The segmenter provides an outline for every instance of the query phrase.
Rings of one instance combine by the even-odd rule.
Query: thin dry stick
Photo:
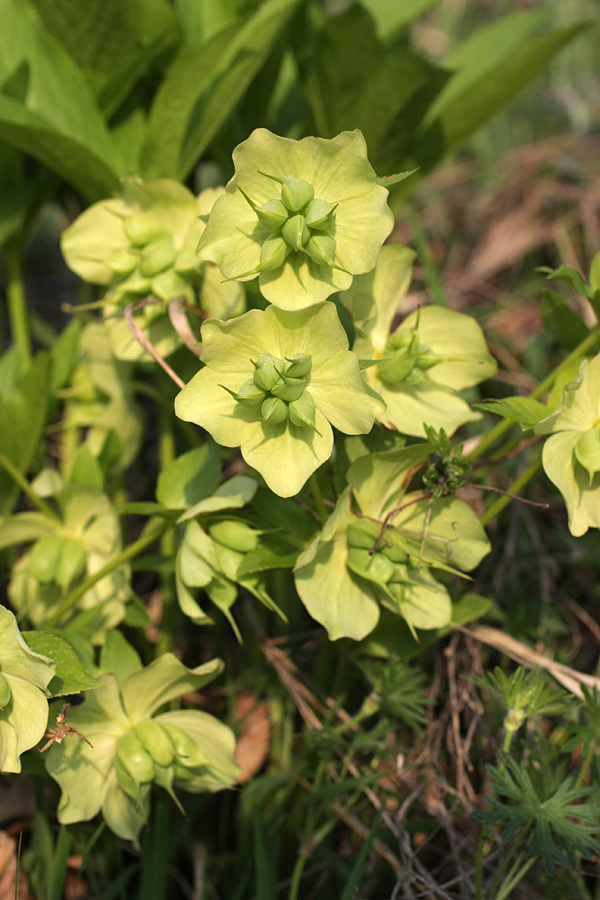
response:
[[[182,308],[186,298],[180,297],[169,302],[168,307],[168,312],[169,318],[174,329],[183,342],[195,356],[201,357],[201,349],[198,345],[198,340],[192,330],[188,320]]]
[[[124,317],[131,334],[140,345],[163,369],[178,386],[182,390],[185,386],[185,384],[164,359],[160,355],[135,322],[133,316],[135,305],[130,303],[124,310]]]

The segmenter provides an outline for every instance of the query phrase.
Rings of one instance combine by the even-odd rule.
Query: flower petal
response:
[[[375,381],[387,408],[378,419],[387,427],[395,428],[404,434],[422,437],[426,437],[424,423],[437,429],[444,428],[450,437],[459,427],[467,422],[476,421],[481,418],[481,414],[472,410],[468,404],[459,396],[427,382],[412,384],[401,383],[393,388],[378,381],[375,375]],[[367,369],[367,378],[373,384],[374,377]]]
[[[323,364],[311,379],[309,388],[318,408],[337,429],[347,434],[355,434],[368,433],[372,427],[376,416],[384,413],[385,404],[379,394],[368,386],[362,377],[357,357],[350,351],[341,351]]]
[[[353,276],[345,272],[314,263],[305,253],[291,253],[282,267],[271,272],[262,272],[259,277],[259,287],[264,297],[271,302],[285,309],[298,310],[313,304],[322,302],[335,292],[350,288]]]
[[[166,653],[142,670],[133,674],[126,680],[121,692],[124,706],[131,720],[135,724],[151,716],[160,706],[188,692],[197,690],[218,676],[224,668],[221,660],[214,659],[193,669],[187,668],[172,653]]]
[[[312,473],[331,456],[333,445],[333,434],[328,421],[317,409],[315,421],[318,433],[307,427],[297,427],[286,421],[280,425],[260,425],[252,435],[241,447],[242,455],[246,462],[260,472],[270,489],[281,497],[289,497],[298,493]]]
[[[595,474],[590,481],[589,472],[578,463],[575,454],[575,448],[581,437],[581,431],[566,431],[553,435],[545,442],[542,455],[543,467],[548,477],[561,493],[566,504],[569,520],[569,529],[574,536],[580,536],[586,533],[589,527],[600,528],[600,473]]]
[[[261,410],[242,406],[226,391],[222,384],[234,391],[239,389],[246,377],[216,372],[209,368],[205,368],[196,374],[175,398],[175,414],[182,420],[192,422],[209,431],[216,442],[224,446],[233,447],[238,446],[255,432],[260,423],[258,419]],[[251,372],[245,376],[251,377]]]

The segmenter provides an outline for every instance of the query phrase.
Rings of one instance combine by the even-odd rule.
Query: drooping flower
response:
[[[271,490],[284,497],[296,494],[315,470],[330,457],[333,445],[332,425],[347,434],[369,433],[376,415],[383,410],[383,400],[363,381],[357,357],[348,349],[347,337],[331,302],[291,312],[271,305],[266,311],[253,310],[229,322],[209,319],[202,327],[202,361],[206,364],[175,398],[175,411],[178,418],[196,423],[210,432],[216,442],[227,447],[240,446],[245,461],[260,472]]]
[[[534,433],[551,435],[545,442],[542,455],[543,467],[548,477],[561,493],[567,508],[570,532],[577,537],[586,533],[589,527],[600,528],[600,354],[591,360],[584,360],[581,364],[576,380],[565,386],[562,403],[555,412],[537,424],[534,429]]]
[[[493,376],[496,370],[495,362],[488,352],[482,331],[474,318],[437,306],[426,306],[412,313],[390,334],[392,323],[409,286],[414,252],[399,244],[390,244],[383,247],[374,272],[355,279],[351,289],[339,298],[354,318],[358,336],[352,349],[359,357],[378,360],[378,364],[366,370],[366,379],[386,402],[386,409],[379,418],[380,423],[409,435],[425,437],[425,423],[437,429],[443,428],[449,436],[461,425],[481,418],[457,392]]]
[[[117,315],[119,309],[138,300],[149,301],[134,313],[136,323],[163,357],[173,351],[180,343],[168,318],[165,305],[176,298],[194,306],[198,296],[202,307],[210,315],[227,317],[239,314],[244,308],[243,290],[239,284],[224,283],[216,266],[201,263],[194,251],[205,229],[205,218],[223,189],[207,189],[196,198],[183,184],[167,179],[143,182],[135,178],[124,179],[121,196],[96,203],[83,212],[63,234],[61,242],[62,251],[68,266],[85,281],[106,286],[105,312],[115,354],[121,359],[139,359],[145,353],[133,338],[122,318]]]
[[[227,279],[242,280],[259,276],[259,289],[270,302],[287,309],[299,309],[324,300],[336,291],[348,289],[355,275],[370,271],[375,265],[380,248],[393,229],[393,216],[387,204],[388,191],[377,183],[376,174],[368,162],[364,138],[360,131],[345,132],[330,140],[310,137],[297,141],[275,135],[264,129],[257,129],[233,153],[235,175],[227,185],[225,195],[216,202],[197,250],[201,258],[215,262]]]
[[[20,633],[14,614],[0,605],[0,772],[19,773],[21,769],[20,755],[37,744],[44,734],[48,720],[48,706],[46,690],[57,669],[53,661],[30,650]]]
[[[70,710],[68,724],[82,735],[84,740],[75,737],[47,750],[47,771],[60,785],[62,794],[58,809],[58,820],[64,824],[90,820],[101,811],[107,824],[118,836],[136,843],[140,830],[148,818],[151,784],[155,783],[167,790],[175,799],[174,786],[193,792],[213,792],[232,787],[240,773],[234,761],[235,738],[229,728],[207,713],[196,710],[174,710],[156,713],[161,707],[185,693],[199,689],[219,674],[223,667],[219,659],[188,670],[173,654],[165,654],[143,670],[137,658],[129,672],[126,665],[119,674],[107,673],[98,677],[98,687],[87,694],[84,703]]]

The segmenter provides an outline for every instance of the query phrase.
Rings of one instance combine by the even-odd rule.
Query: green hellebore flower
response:
[[[120,837],[137,843],[139,832],[148,817],[150,785],[153,781],[171,791],[176,785],[193,792],[222,790],[231,787],[238,778],[239,770],[234,760],[235,738],[231,730],[209,714],[195,710],[168,711],[156,714],[158,709],[185,693],[199,689],[219,674],[223,667],[220,660],[214,660],[193,669],[186,668],[173,654],[165,654],[145,669],[139,668],[120,680],[110,672],[98,677],[98,688],[88,693],[84,703],[69,711],[69,724],[82,733],[92,746],[76,738],[51,747],[46,754],[47,771],[60,785],[62,793],[58,809],[58,820],[64,824],[90,820],[101,811],[110,829]],[[186,752],[183,758],[179,750],[185,741]]]
[[[0,605],[0,772],[18,774],[21,770],[20,755],[37,744],[43,736],[48,722],[48,706],[46,690],[55,673],[55,664],[49,659],[30,650],[20,633],[14,614]]]
[[[381,247],[393,228],[393,216],[387,204],[388,191],[376,183],[376,174],[368,162],[364,138],[360,131],[345,132],[330,140],[310,137],[297,141],[275,135],[264,129],[257,129],[233,153],[235,175],[227,185],[225,194],[216,202],[198,249],[199,258],[215,262],[228,280],[245,280],[258,276],[260,289],[266,299],[280,307],[296,310],[327,299],[332,293],[349,288],[353,276],[371,271],[375,264]]]
[[[354,318],[358,334],[353,350],[361,359],[380,360],[379,365],[369,367],[364,374],[368,382],[386,401],[386,411],[378,418],[382,424],[408,435],[426,437],[424,423],[451,434],[463,424],[482,418],[456,393],[495,375],[496,363],[488,352],[482,331],[473,318],[438,306],[426,306],[410,314],[390,336],[392,322],[409,287],[414,252],[399,244],[389,244],[383,247],[374,272],[355,279],[351,289],[339,297]]]
[[[428,514],[428,502],[414,503],[418,495],[410,494],[398,497],[411,474],[426,458],[429,445],[417,444],[399,450],[368,454],[357,459],[348,469],[347,476],[351,484],[341,496],[334,511],[321,532],[299,557],[294,568],[296,588],[301,599],[311,616],[325,627],[331,640],[347,637],[360,641],[373,631],[379,620],[381,604],[403,618],[411,629],[429,630],[447,625],[451,617],[451,600],[446,588],[436,580],[430,570],[439,569],[459,574],[475,567],[489,550],[489,544],[479,520],[467,504],[455,497],[436,500]],[[389,527],[382,534],[382,523],[393,508],[398,510]]]
[[[229,317],[241,313],[245,307],[241,285],[224,283],[216,265],[202,263],[194,252],[205,228],[205,218],[224,189],[208,189],[196,197],[183,185],[173,180],[159,179],[145,183],[135,178],[124,179],[121,197],[97,202],[83,212],[64,233],[61,240],[62,251],[68,266],[85,281],[106,286],[106,315],[114,351],[119,359],[143,359],[144,352],[131,335],[125,322],[115,314],[118,309],[139,299],[154,299],[159,304],[135,311],[134,319],[161,355],[165,356],[174,351],[180,343],[173,330],[164,307],[171,300],[182,297],[193,304],[198,291],[202,308],[211,315]]]
[[[264,311],[253,310],[232,321],[209,320],[202,325],[202,359],[205,365],[175,398],[175,411],[178,418],[195,423],[209,431],[217,443],[229,447],[240,446],[245,461],[260,472],[268,485],[276,494],[285,497],[298,493],[310,475],[330,456],[333,445],[332,426],[350,435],[370,432],[375,418],[384,408],[382,400],[363,380],[356,356],[348,350],[347,338],[332,302],[296,311],[283,310],[273,305]],[[305,380],[306,388],[298,399],[292,416],[286,401],[275,395],[276,404],[264,404],[272,397],[270,389],[281,375],[280,362],[291,367],[285,374]],[[259,406],[254,402],[247,404],[238,399],[240,388],[252,378],[265,393],[265,401]],[[280,412],[268,415],[272,405]],[[287,406],[287,417],[279,419]],[[310,418],[313,401],[314,419]]]
[[[544,445],[542,459],[544,469],[548,477],[561,493],[566,504],[570,531],[576,537],[586,533],[589,527],[600,528],[600,354],[590,360],[583,360],[575,382],[565,385],[563,401],[556,411],[535,426],[534,432],[538,434],[550,434]]]

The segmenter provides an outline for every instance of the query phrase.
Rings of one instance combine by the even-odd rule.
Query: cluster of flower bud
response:
[[[377,367],[377,373],[382,382],[392,385],[401,382],[409,385],[423,380],[423,373],[440,362],[440,357],[433,352],[430,348],[420,343],[417,328],[407,331],[399,330],[392,334],[386,343],[385,356],[379,363]]]
[[[193,770],[206,765],[206,760],[193,739],[178,727],[167,723],[160,723],[152,719],[147,719],[138,723],[133,730],[128,731],[119,738],[116,745],[115,770],[119,786],[133,801],[139,801],[144,786],[154,782],[165,788],[170,789],[174,783],[184,781],[195,774]]]
[[[273,271],[281,267],[292,251],[304,253],[316,264],[339,268],[335,262],[336,243],[334,238],[336,206],[324,200],[315,198],[314,188],[306,181],[291,175],[282,177],[260,172],[266,177],[281,184],[281,199],[271,199],[259,207],[238,185],[240,191],[256,214],[259,224],[266,234],[261,247],[259,264],[255,269],[241,277],[265,271]]]
[[[260,411],[260,420],[266,424],[277,425],[288,421],[298,427],[306,427],[316,430],[315,421],[316,408],[314,400],[308,389],[312,367],[311,356],[306,354],[295,354],[284,360],[267,353],[261,355],[257,361],[252,361],[254,368],[253,377],[242,384],[237,392],[224,388],[242,406]]]

